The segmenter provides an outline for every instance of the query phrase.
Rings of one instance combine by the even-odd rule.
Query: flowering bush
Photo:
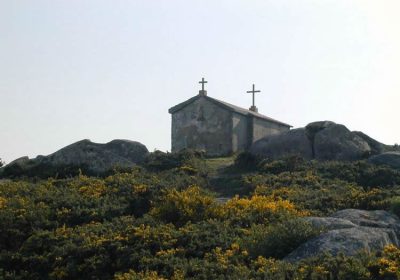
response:
[[[300,218],[312,214],[324,215],[343,208],[384,209],[398,213],[400,193],[398,171],[382,167],[376,167],[364,162],[345,163],[329,162],[306,162],[296,158],[273,161],[244,156],[238,159],[236,167],[216,180],[212,180],[218,167],[215,160],[212,174],[208,173],[207,161],[199,155],[187,152],[182,154],[158,154],[145,167],[122,171],[103,178],[90,177],[79,174],[74,178],[60,179],[0,181],[0,279],[219,279],[400,279],[400,249],[391,244],[381,251],[351,256],[317,256],[294,263],[284,262],[283,258],[300,244],[319,233]],[[219,182],[227,197],[217,198],[209,191]],[[253,163],[252,168],[240,168],[240,163]]]
[[[221,207],[219,215],[221,218],[228,219],[239,225],[246,227],[250,226],[252,224],[268,223],[275,222],[292,217],[304,216],[308,214],[306,211],[301,211],[296,208],[294,204],[287,200],[271,196],[255,195],[248,198],[240,198],[237,196],[229,200]]]
[[[212,217],[217,207],[216,202],[213,197],[209,195],[203,190],[197,186],[189,186],[186,190],[180,191],[173,189],[168,189],[150,212],[150,214],[166,222],[170,222],[179,225],[183,225],[188,222],[197,222]]]

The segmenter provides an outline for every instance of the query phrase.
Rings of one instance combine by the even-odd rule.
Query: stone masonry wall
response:
[[[206,151],[207,154],[212,156],[232,154],[232,113],[229,111],[222,108],[203,98],[200,98],[172,115],[172,152],[174,152],[187,148]]]
[[[290,128],[279,124],[254,117],[255,118],[252,118],[253,127],[252,136],[252,141],[253,143],[258,140],[268,135],[273,135],[281,133],[290,130]]]
[[[232,146],[233,152],[242,151],[246,150],[249,146],[252,143],[249,143],[248,121],[248,117],[240,114],[234,113],[233,114],[232,121],[233,125],[232,136]]]

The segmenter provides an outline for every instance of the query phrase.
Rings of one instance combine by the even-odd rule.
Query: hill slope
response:
[[[397,218],[387,212],[400,213],[400,171],[386,167],[373,165],[365,161],[349,162],[309,162],[297,157],[291,157],[279,160],[260,160],[249,154],[243,154],[234,159],[205,159],[198,153],[166,154],[158,152],[150,154],[143,167],[136,166],[124,172],[117,172],[105,178],[79,176],[63,179],[0,181],[0,272],[4,279],[293,279],[349,279],[395,279],[399,266],[400,248],[387,244],[397,236]],[[349,208],[362,209],[364,218],[368,215],[373,218],[373,210],[378,210],[393,223],[394,230],[390,238],[378,235],[392,229],[370,229],[375,235],[367,240],[360,226],[353,225],[354,229],[339,231],[338,240],[359,240],[359,244],[367,244],[372,251],[358,257],[356,249],[343,255],[332,256],[322,255],[311,257],[300,250],[303,260],[299,262],[287,262],[284,258],[304,244],[320,239],[330,233],[307,220],[312,215],[313,221],[333,218],[344,219],[339,210],[347,210],[345,219],[351,219]],[[222,194],[215,194],[211,190],[229,193],[230,197],[222,201],[217,199]],[[214,185],[217,179],[223,179],[224,184]],[[368,227],[374,227],[373,221],[368,221]],[[234,197],[237,190],[243,195]],[[233,182],[238,189],[230,189]],[[330,223],[331,227],[341,223]],[[351,231],[359,235],[349,235]]]

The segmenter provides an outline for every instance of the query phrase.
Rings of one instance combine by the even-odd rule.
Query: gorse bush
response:
[[[167,189],[155,204],[149,214],[167,223],[172,223],[180,227],[188,222],[197,222],[209,219],[217,219],[229,221],[234,224],[239,224],[243,227],[248,227],[252,224],[266,223],[275,222],[287,219],[291,217],[305,216],[309,212],[297,210],[295,205],[289,201],[266,196],[255,195],[250,198],[240,198],[236,196],[223,204],[218,204],[214,197],[197,186],[191,186],[186,189],[181,191],[174,189]]]
[[[234,162],[235,167],[244,170],[256,170],[258,166],[258,165],[262,159],[262,158],[259,157],[250,153],[251,152],[243,152],[239,154],[238,154]]]
[[[275,223],[289,218],[308,215],[308,212],[298,210],[294,204],[287,200],[277,199],[271,196],[254,195],[250,198],[240,198],[236,196],[228,201],[219,209],[220,213],[219,216],[225,219],[227,219],[242,227],[248,227],[254,224]]]
[[[390,201],[390,211],[396,215],[400,218],[400,196],[397,196],[393,197]]]
[[[316,169],[320,175],[326,178],[331,179],[337,178],[345,181],[355,183],[364,187],[391,186],[400,185],[400,171],[383,166],[378,166],[368,163],[364,161],[359,161],[351,163],[343,162],[332,162],[318,163]]]
[[[256,224],[251,227],[247,233],[246,237],[243,240],[243,245],[253,257],[261,256],[269,258],[276,258],[280,259],[286,256],[300,245],[310,239],[320,234],[321,230],[312,227],[311,224],[301,219],[292,219],[286,220],[277,224]]]
[[[244,185],[255,194],[260,195],[271,195],[277,198],[281,198],[286,199],[292,202],[298,207],[302,209],[308,210],[315,215],[327,214],[332,213],[338,210],[348,208],[354,208],[370,210],[383,209],[389,210],[391,198],[396,195],[400,195],[400,188],[397,186],[373,187],[375,188],[361,186],[353,182],[344,181],[336,178],[332,179],[328,179],[323,177],[315,171],[303,171],[299,172],[283,172],[279,174],[258,175],[260,174],[246,176],[243,180]]]
[[[165,192],[155,204],[150,213],[151,215],[160,219],[168,223],[172,223],[176,225],[183,225],[190,221],[191,222],[196,222],[215,217],[218,206],[214,198],[197,186],[191,186],[182,191],[174,189],[165,190]]]
[[[194,165],[203,163],[205,162],[200,160],[204,158],[204,154],[202,152],[191,150],[183,150],[177,153],[165,153],[160,151],[156,151],[149,154],[145,162],[144,166],[152,171],[161,171],[184,166],[186,164],[190,165]]]
[[[302,158],[298,156],[289,156],[279,160],[265,160],[261,161],[258,165],[258,169],[262,172],[268,173],[277,174],[284,172],[289,172],[302,171],[307,170],[307,168],[311,165]]]
[[[178,154],[153,153],[144,165],[127,170],[118,170],[102,178],[85,176],[79,173],[74,177],[63,179],[0,181],[0,279],[395,279],[399,278],[400,249],[388,245],[383,251],[349,257],[322,255],[291,264],[283,260],[296,247],[320,233],[301,217],[311,215],[325,215],[344,208],[375,209],[390,210],[399,216],[399,172],[386,167],[377,167],[364,162],[341,163],[335,162],[307,162],[295,157],[275,161],[259,159],[248,154],[239,155],[233,168],[222,176],[224,188],[231,197],[221,197],[211,191],[216,168],[211,168],[201,153],[185,151]],[[242,195],[238,196],[229,188],[232,184]]]

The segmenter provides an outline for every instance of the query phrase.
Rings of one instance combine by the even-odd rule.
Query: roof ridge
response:
[[[173,114],[174,113],[185,107],[193,102],[198,99],[202,97],[209,100],[217,105],[225,107],[227,109],[243,115],[256,117],[262,119],[277,123],[285,126],[292,127],[291,125],[282,122],[256,112],[240,107],[224,101],[219,100],[215,98],[209,96],[205,96],[197,95],[193,97],[192,97],[185,101],[174,106],[169,109],[169,113]]]

